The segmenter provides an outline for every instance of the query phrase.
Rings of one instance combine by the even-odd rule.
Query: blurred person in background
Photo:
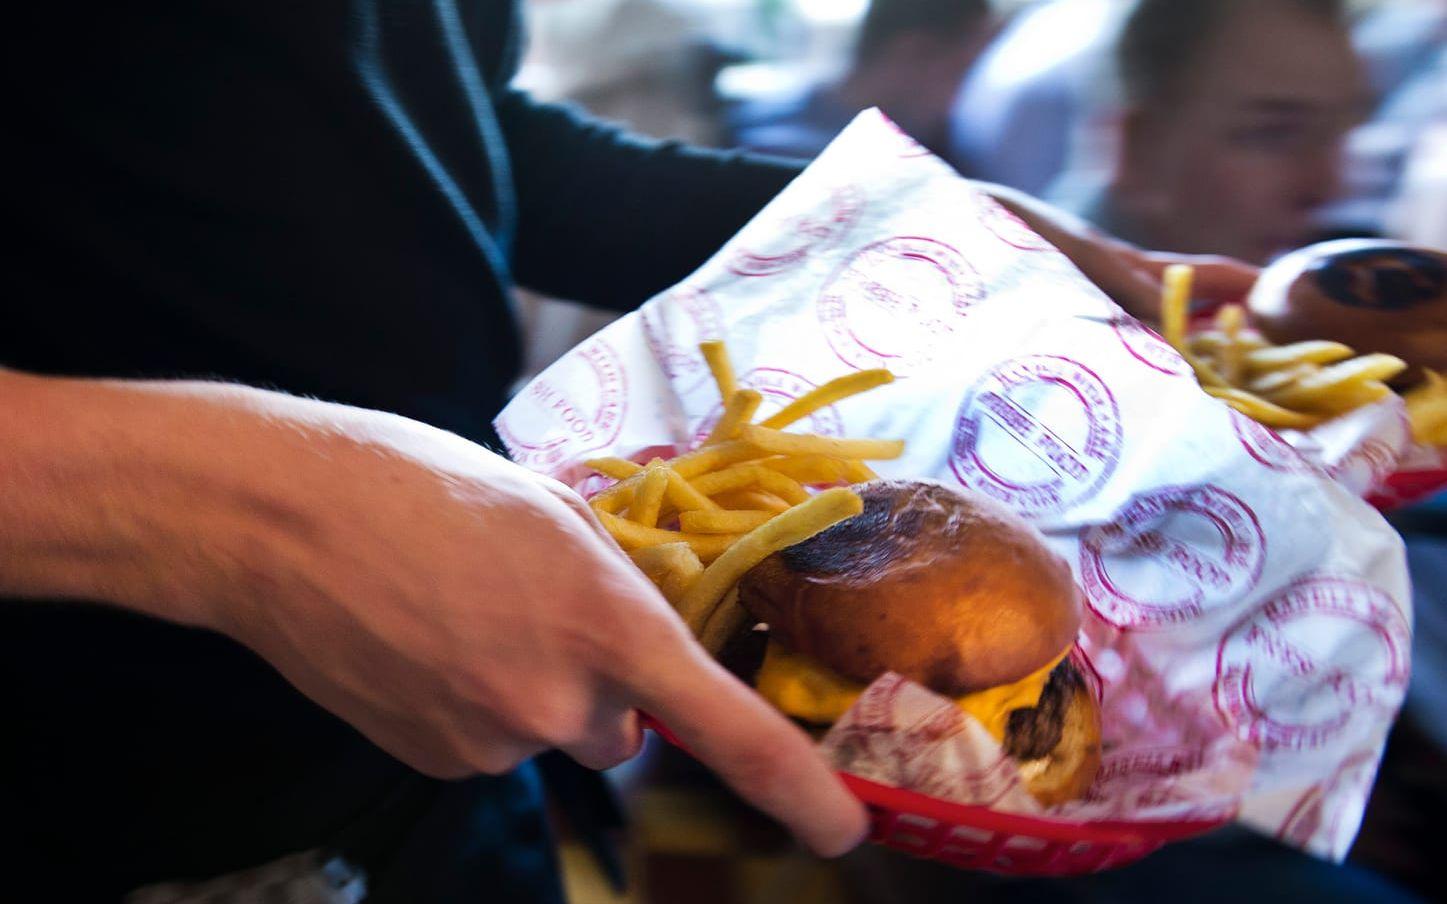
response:
[[[1114,171],[1108,186],[1081,211],[1088,220],[1132,242],[1178,252],[1223,254],[1258,263],[1312,240],[1318,212],[1340,191],[1343,140],[1370,107],[1361,63],[1353,50],[1341,0],[1141,0],[1122,29],[1117,54],[1123,103]]]
[[[1016,14],[967,73],[953,102],[944,156],[957,168],[977,178],[1050,199],[1059,190],[1055,185],[1073,159],[1096,159],[1095,146],[1081,147],[1101,132],[1100,115],[1110,108],[1112,52],[1121,22],[1132,7],[1132,0],[1048,0],[1031,4]]]
[[[1363,11],[1353,27],[1353,40],[1366,68],[1374,104],[1371,116],[1349,135],[1344,162],[1344,186],[1342,197],[1323,211],[1320,227],[1329,236],[1390,236],[1438,247],[1447,247],[1447,198],[1440,187],[1423,180],[1426,171],[1447,167],[1447,153],[1438,137],[1447,132],[1447,3],[1442,0],[1380,0]]]
[[[925,146],[940,153],[947,143],[948,116],[958,84],[997,30],[989,0],[872,0],[859,28],[849,67],[840,78],[784,98],[761,98],[745,102],[727,115],[731,141],[738,146],[783,156],[810,158],[817,155],[859,111],[876,106]]]
[[[542,102],[574,104],[591,115],[652,138],[714,147],[718,142],[716,119],[712,114],[711,83],[721,57],[704,37],[697,12],[671,0],[529,0],[524,6],[528,43],[514,85]],[[568,350],[621,315],[617,312],[549,297],[524,289],[517,294],[524,353],[520,382],[534,376]]]
[[[1139,245],[1188,253],[1223,254],[1258,263],[1319,238],[1326,206],[1342,191],[1346,137],[1372,106],[1363,63],[1354,51],[1344,3],[1329,0],[1139,0],[1121,27],[1116,48],[1122,104],[1113,178],[1081,211],[1094,225]],[[1440,691],[1447,679],[1447,548],[1440,500],[1395,520],[1407,541],[1418,626],[1414,639],[1414,676],[1404,714],[1393,734],[1353,859],[1425,895],[1433,886],[1432,821],[1447,805],[1447,700]],[[1174,847],[1119,873],[1080,881],[1078,888],[1090,900],[1151,900],[1168,895],[1176,872],[1214,877],[1213,895],[1223,888],[1259,888],[1300,898],[1350,900],[1398,894],[1359,869],[1337,869],[1238,830]],[[1376,56],[1379,84],[1394,83],[1378,116],[1406,133],[1428,132],[1442,108],[1441,44],[1430,28],[1395,33],[1408,52]],[[1431,15],[1417,15],[1418,26],[1439,21]]]

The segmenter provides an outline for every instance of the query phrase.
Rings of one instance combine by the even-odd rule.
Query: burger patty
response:
[[[1051,673],[1036,707],[1013,710],[1009,715],[1003,746],[1009,755],[1022,762],[1046,757],[1060,744],[1066,712],[1076,692],[1084,686],[1083,678],[1067,656]]]

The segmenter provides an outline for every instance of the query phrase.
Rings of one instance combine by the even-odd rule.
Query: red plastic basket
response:
[[[840,772],[845,785],[868,807],[872,822],[870,841],[908,854],[958,867],[1021,876],[1072,876],[1102,871],[1135,862],[1170,842],[1198,836],[1221,826],[1226,821],[1078,821],[1032,817],[994,811],[986,807],[961,805]],[[680,749],[687,749],[661,724],[644,714],[643,724]]]

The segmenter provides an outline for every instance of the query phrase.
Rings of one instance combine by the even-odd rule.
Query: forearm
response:
[[[977,187],[1024,221],[1034,230],[1053,244],[1080,268],[1082,272],[1131,314],[1142,319],[1153,320],[1156,314],[1159,286],[1145,271],[1146,255],[1134,246],[1104,232],[1082,218],[1015,189],[991,183],[977,182]]]
[[[150,383],[45,378],[0,370],[0,559],[0,597],[63,598],[106,602],[182,623],[223,628],[236,613],[227,611],[242,596],[226,590],[253,585],[265,567],[266,533],[288,519],[285,501],[267,498],[267,481],[242,479],[268,466],[262,447],[284,441],[285,434],[257,413],[273,395],[216,384]]]
[[[706,150],[670,142],[649,141],[555,107],[534,103],[524,95],[513,91],[501,98],[498,109],[510,150],[518,199],[517,234],[513,258],[519,284],[556,296],[613,309],[629,309],[687,276],[729,239],[803,168],[800,162]]]

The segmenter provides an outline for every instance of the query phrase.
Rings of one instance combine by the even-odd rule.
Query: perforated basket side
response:
[[[1127,865],[1171,842],[1201,834],[1222,825],[1220,821],[1139,822],[1088,822],[1037,818],[997,812],[984,807],[960,805],[840,773],[847,786],[870,808],[872,823],[871,840],[901,852],[962,868],[983,870],[1012,875],[1058,876],[1079,875]]]
[[[842,782],[869,808],[872,822],[871,841],[911,855],[966,869],[979,869],[1008,875],[1059,876],[1079,875],[1127,865],[1171,842],[1199,835],[1221,826],[1224,821],[1077,821],[1034,817],[994,811],[986,807],[963,805],[878,783],[841,771]],[[644,713],[642,723],[679,749],[688,750],[666,727]]]

